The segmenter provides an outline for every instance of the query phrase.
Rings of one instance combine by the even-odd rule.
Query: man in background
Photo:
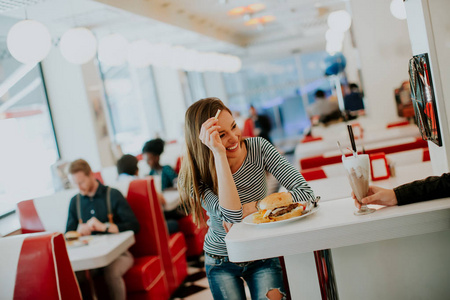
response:
[[[361,110],[364,110],[363,98],[362,97],[361,93],[360,93],[358,85],[354,83],[349,83],[350,93],[344,97],[344,106],[346,111],[353,112]]]
[[[322,90],[317,90],[315,93],[315,102],[311,104],[307,107],[307,112],[311,120],[311,125],[316,125],[318,120],[318,122],[326,124],[331,121],[339,119],[341,116],[338,103],[337,101],[332,101],[328,100],[325,96],[325,92]]]
[[[103,185],[96,179],[88,163],[84,159],[79,159],[72,162],[69,168],[69,173],[74,184],[78,186],[80,193],[74,196],[70,202],[66,231],[76,231],[84,236],[101,233],[106,234],[110,233],[112,234],[128,230],[133,230],[136,234],[139,230],[140,226],[135,216],[128,203],[121,193],[117,190]],[[102,273],[111,299],[126,299],[126,290],[124,281],[122,277],[132,266],[134,260],[132,254],[128,251],[126,251],[110,264],[104,268],[93,270],[92,275]],[[84,272],[76,272],[78,280],[82,282],[83,278]]]
[[[254,123],[254,132],[257,136],[265,138],[267,140],[272,143],[271,139],[270,138],[271,124],[270,120],[266,115],[258,114],[254,106],[250,106],[250,116]]]

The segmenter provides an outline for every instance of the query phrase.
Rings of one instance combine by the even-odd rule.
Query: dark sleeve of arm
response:
[[[118,226],[119,232],[130,230],[132,230],[136,233],[140,230],[140,226],[131,208],[126,200],[120,192],[120,191],[111,188],[111,200],[115,200],[114,210],[114,214],[117,216],[116,221],[117,219],[116,225]]]
[[[440,176],[432,176],[425,179],[416,181],[402,185],[394,189],[397,199],[398,205],[402,205],[448,197],[450,197],[450,173],[445,173]]]
[[[76,196],[74,196],[71,200],[69,205],[69,209],[67,222],[66,227],[66,232],[71,231],[76,231],[78,226],[78,220],[76,208]]]

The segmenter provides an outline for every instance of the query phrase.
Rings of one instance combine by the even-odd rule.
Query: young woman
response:
[[[234,223],[239,223],[247,215],[256,211],[255,202],[267,196],[266,171],[270,172],[291,194],[294,201],[308,201],[314,197],[313,192],[299,172],[265,139],[258,137],[242,140],[241,132],[233,118],[229,109],[217,98],[205,98],[196,102],[188,108],[185,118],[186,155],[183,161],[178,183],[179,190],[186,209],[194,216],[194,221],[201,223],[204,218],[203,209],[205,209],[209,217],[208,223],[209,227],[204,243],[206,271],[211,291],[215,299],[245,299],[244,285],[242,279],[246,281],[253,299],[282,299],[285,294],[283,285],[282,272],[278,258],[268,259],[242,263],[231,263],[228,259],[226,245],[224,240],[227,230]],[[219,109],[221,110],[217,118],[214,117]]]

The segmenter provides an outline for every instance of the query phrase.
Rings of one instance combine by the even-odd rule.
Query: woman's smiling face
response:
[[[242,139],[241,131],[238,127],[234,119],[231,114],[227,111],[222,111],[218,118],[218,125],[220,126],[219,133],[222,143],[226,149],[226,155],[228,159],[232,159],[241,158],[242,155],[245,155],[245,151],[243,151],[241,144],[241,137]]]

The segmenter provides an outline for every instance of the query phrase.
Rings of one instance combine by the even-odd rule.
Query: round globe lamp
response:
[[[60,40],[59,47],[62,55],[65,59],[71,63],[76,64],[84,64],[93,59],[96,53],[97,49],[97,41],[93,33],[89,29],[82,27],[78,27],[69,30],[63,34]]]
[[[32,20],[23,20],[12,26],[7,35],[7,47],[12,56],[18,61],[25,64],[37,63],[43,60],[48,54],[51,48],[51,36],[47,28],[42,23]]]
[[[100,39],[98,46],[98,59],[104,64],[110,66],[119,66],[125,63],[127,58],[127,52],[128,42],[122,35],[118,34],[110,34]]]
[[[349,13],[347,11],[343,10],[338,10],[340,11],[336,11],[329,14],[327,21],[329,28],[335,31],[341,32],[345,32],[350,28],[351,24],[351,17]]]
[[[392,0],[390,4],[390,11],[392,15],[396,18],[400,20],[405,20],[407,16],[406,15],[406,10],[404,4],[402,0]]]

